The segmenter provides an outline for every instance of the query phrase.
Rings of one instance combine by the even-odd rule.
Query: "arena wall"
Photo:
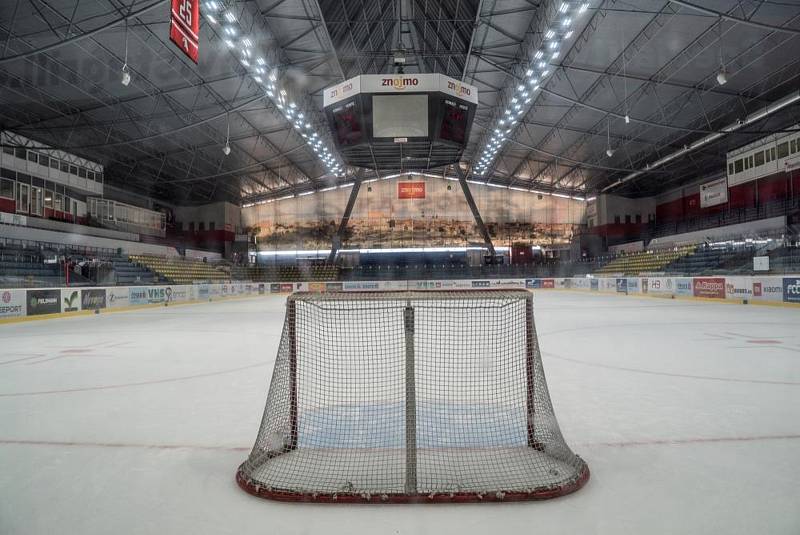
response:
[[[563,290],[670,298],[701,299],[731,303],[800,305],[800,275],[790,276],[639,277],[491,279],[392,281],[297,282],[266,283],[238,282],[215,284],[66,288],[0,289],[0,323],[104,312],[155,306],[163,306],[304,291],[320,292],[337,291],[371,291],[493,289],[524,288],[534,290]]]

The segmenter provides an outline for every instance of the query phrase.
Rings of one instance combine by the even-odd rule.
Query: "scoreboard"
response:
[[[389,170],[428,169],[454,163],[459,160],[467,142],[478,101],[477,88],[440,74],[400,74],[396,75],[361,75],[326,89],[324,93],[324,108],[334,141],[345,163],[355,166]]]

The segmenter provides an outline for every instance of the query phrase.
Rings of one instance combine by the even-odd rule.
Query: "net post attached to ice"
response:
[[[588,465],[570,450],[562,437],[549,399],[533,319],[532,295],[525,291],[486,291],[295,294],[287,299],[286,319],[259,434],[249,458],[240,467],[236,475],[240,486],[252,494],[278,500],[345,502],[490,501],[551,498],[577,490],[589,479]]]

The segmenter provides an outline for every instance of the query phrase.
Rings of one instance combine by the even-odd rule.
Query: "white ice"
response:
[[[0,534],[289,534],[513,534],[799,534],[800,526],[800,310],[551,291],[536,292],[536,319],[545,369],[558,421],[570,446],[588,462],[593,476],[585,487],[572,495],[543,502],[461,505],[326,505],[274,503],[250,496],[236,486],[233,473],[247,455],[258,430],[283,318],[283,297],[181,306],[0,326]]]

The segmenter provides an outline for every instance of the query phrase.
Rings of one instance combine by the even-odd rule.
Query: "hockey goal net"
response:
[[[280,500],[353,502],[484,501],[540,499],[564,495],[580,488],[590,477],[586,463],[569,449],[560,432],[549,397],[534,327],[532,294],[526,291],[480,291],[295,294],[287,299],[286,318],[262,423],[250,457],[238,468],[237,481],[243,489],[258,496]]]

